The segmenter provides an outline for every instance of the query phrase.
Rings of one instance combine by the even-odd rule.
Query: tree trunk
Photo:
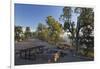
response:
[[[76,35],[76,54],[78,54],[79,50],[79,28],[77,26]]]

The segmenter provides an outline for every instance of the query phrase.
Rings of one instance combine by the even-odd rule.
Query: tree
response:
[[[52,36],[50,37],[51,41],[55,42],[56,45],[57,41],[59,41],[59,36],[62,31],[62,25],[51,16],[48,16],[46,20],[47,26],[48,24],[49,32],[49,36]]]
[[[48,41],[48,28],[46,27],[47,26],[42,23],[39,23],[37,29],[38,34],[38,38],[45,41]]]
[[[79,14],[78,20],[77,21],[77,25],[76,38],[76,46],[77,46],[76,50],[78,51],[79,47],[80,44],[81,46],[84,45],[86,46],[86,53],[84,54],[87,54],[90,48],[93,48],[94,44],[94,38],[93,34],[94,24],[94,13],[92,8],[77,8],[76,7],[75,12]],[[80,31],[82,34],[83,35],[80,35]]]
[[[22,27],[20,26],[15,26],[15,41],[20,41],[22,38],[23,30],[22,32]]]
[[[25,34],[25,38],[27,39],[31,37],[32,36],[31,32],[30,27],[26,27]]]
[[[75,23],[71,21],[72,13],[72,8],[70,7],[64,7],[63,9],[63,13],[60,17],[60,20],[61,18],[64,22],[64,30],[71,33],[72,37],[72,46],[73,44],[73,40],[75,36]]]
[[[37,32],[35,31],[36,32],[32,32],[32,38],[36,38],[37,36]]]
[[[42,31],[47,28],[46,25],[42,24],[44,23],[39,23],[37,29],[37,31]]]
[[[73,10],[72,12],[73,8],[69,7],[64,7],[63,10],[63,14],[60,16],[60,20],[61,18],[64,22],[64,30],[70,32],[72,36],[72,42],[75,37],[76,43],[75,41],[76,45],[76,53],[78,53],[79,48],[80,44],[82,46],[84,44],[85,44],[87,48],[87,52],[89,48],[92,47],[93,47],[93,35],[92,32],[93,34],[94,22],[94,13],[92,8],[81,8],[77,7],[79,8],[74,8],[74,12],[79,15],[77,18],[77,22],[75,27],[74,21],[73,23],[71,20],[72,14]],[[87,43],[85,42],[88,41]],[[73,46],[73,41],[72,44]],[[89,43],[91,43],[92,41],[92,44]],[[92,37],[91,35],[92,33]]]

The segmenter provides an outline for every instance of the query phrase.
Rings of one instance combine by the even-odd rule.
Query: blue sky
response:
[[[63,6],[48,6],[40,5],[26,4],[15,4],[15,25],[19,26],[19,25],[24,27],[28,27],[27,26],[31,27],[32,30],[36,30],[36,29],[38,25],[38,23],[42,23],[46,24],[45,20],[47,16],[52,16],[61,23],[63,24],[63,22],[59,21],[59,19],[60,15],[64,12],[62,12],[63,8]],[[72,19],[74,22],[77,22],[77,15],[75,14],[73,14]]]

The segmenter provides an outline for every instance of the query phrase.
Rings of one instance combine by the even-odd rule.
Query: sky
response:
[[[64,22],[60,21],[59,20],[60,15],[64,12],[63,11],[64,6],[55,6],[41,5],[27,4],[15,4],[15,10],[14,8],[15,12],[15,15],[14,13],[15,19],[15,25],[17,26],[28,27],[26,26],[30,27],[33,31],[35,31],[39,23],[41,23],[46,24],[46,20],[45,22],[47,16],[52,16],[63,25],[63,23]],[[77,14],[72,14],[72,19],[76,24],[77,20]]]

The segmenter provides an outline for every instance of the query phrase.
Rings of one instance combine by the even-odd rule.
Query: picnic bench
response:
[[[24,49],[16,50],[18,51],[14,53],[18,55],[19,55],[20,58],[31,59],[36,59],[36,55],[39,54],[43,53],[43,48],[46,46],[35,46],[33,47]]]

